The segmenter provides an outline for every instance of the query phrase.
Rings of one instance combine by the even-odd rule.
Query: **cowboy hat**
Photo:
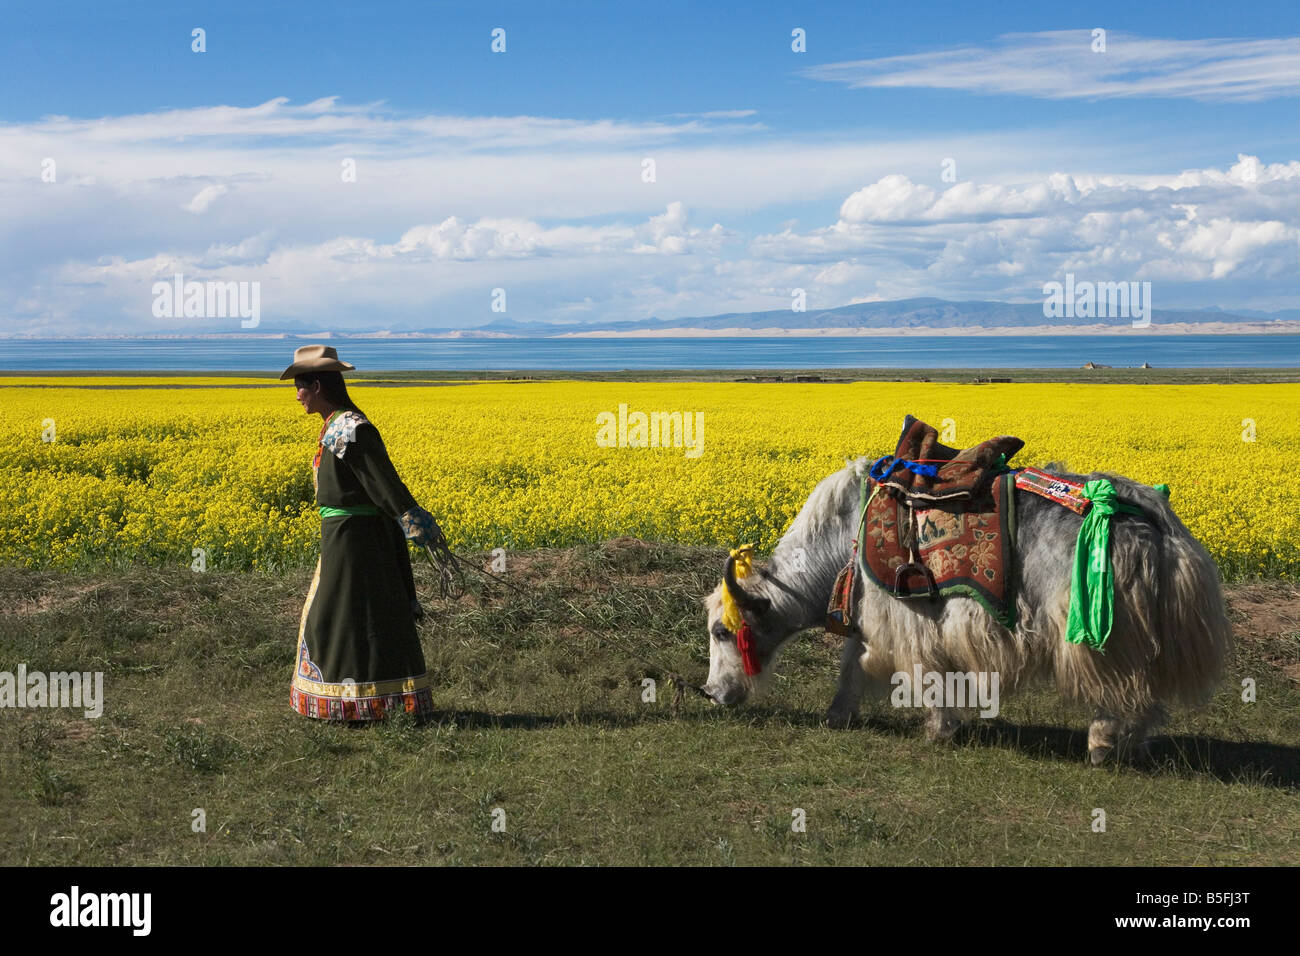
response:
[[[335,347],[322,345],[308,345],[300,347],[295,350],[293,363],[280,375],[280,380],[289,379],[306,372],[338,371],[354,370],[355,366],[339,360]]]

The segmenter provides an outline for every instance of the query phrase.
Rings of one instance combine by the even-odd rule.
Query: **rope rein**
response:
[[[423,548],[438,578],[440,596],[444,599],[459,600],[466,593],[463,569],[466,565],[484,578],[505,586],[526,598],[532,596],[525,588],[472,564],[462,565],[448,545],[439,528],[434,541]],[[706,699],[713,700],[702,687],[690,682],[670,668],[656,663],[648,659],[620,637],[611,640],[611,634],[599,632],[580,619],[578,610],[567,599],[562,602],[570,613],[564,617],[564,622],[572,624],[599,642],[611,642],[629,656],[651,670],[663,673],[674,686],[674,692],[669,711],[676,715],[688,689]]]

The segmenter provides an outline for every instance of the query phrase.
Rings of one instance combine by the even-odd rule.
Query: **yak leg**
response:
[[[848,727],[858,713],[867,682],[867,677],[864,669],[865,657],[868,652],[865,643],[858,637],[850,635],[845,638],[841,659],[837,691],[826,713],[826,720],[831,727],[840,728]]]
[[[1149,735],[1165,718],[1164,708],[1156,704],[1136,719],[1121,720],[1101,711],[1090,725],[1088,739],[1089,758],[1093,767],[1102,764],[1113,752],[1119,760],[1142,760],[1149,757]]]
[[[1120,720],[1099,712],[1089,726],[1088,737],[1088,753],[1091,766],[1097,766],[1103,763],[1116,749],[1122,725]]]
[[[1167,715],[1164,707],[1156,703],[1137,719],[1126,721],[1121,725],[1118,741],[1117,756],[1121,759],[1139,763],[1146,762],[1151,759],[1149,738],[1153,730],[1166,720]]]
[[[963,722],[954,708],[934,707],[928,710],[925,725],[925,731],[926,739],[930,742],[946,742],[952,738]]]

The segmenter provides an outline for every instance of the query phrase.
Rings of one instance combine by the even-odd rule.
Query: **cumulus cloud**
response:
[[[831,283],[854,273],[841,267],[850,261],[860,273],[868,263],[891,274],[891,288],[973,290],[1024,300],[1041,283],[1067,270],[1108,280],[1155,279],[1186,282],[1295,276],[1300,238],[1300,163],[1264,164],[1257,157],[1241,155],[1230,168],[1186,171],[1164,177],[1076,176],[1060,173],[1023,185],[960,183],[939,191],[897,174],[886,176],[846,197],[837,222],[798,234],[789,229],[755,237],[749,244],[751,256],[818,266],[818,278]]]
[[[1208,101],[1249,101],[1300,95],[1300,38],[1233,39],[1215,38],[1181,40],[1152,38],[1114,32],[1106,34],[1104,52],[1097,51],[1092,29],[1003,35],[991,46],[968,45],[927,52],[819,65],[802,72],[809,78],[843,84],[851,88],[933,88],[1053,99],[1180,98]]]
[[[707,228],[692,226],[684,203],[673,202],[660,214],[634,224],[544,226],[524,219],[482,219],[467,223],[455,217],[407,229],[395,242],[385,243],[370,237],[341,236],[310,244],[277,243],[265,232],[236,243],[217,243],[198,253],[176,251],[135,258],[116,256],[93,262],[67,261],[55,275],[68,300],[80,300],[91,292],[102,300],[119,303],[132,322],[161,327],[169,322],[151,322],[145,311],[152,282],[182,274],[187,280],[261,282],[267,315],[280,318],[308,316],[350,304],[402,314],[428,294],[430,279],[437,277],[439,293],[506,285],[516,288],[555,280],[562,275],[583,276],[588,288],[624,281],[633,273],[660,274],[661,268],[635,266],[636,259],[662,259],[717,254],[734,235],[717,223]],[[555,318],[575,311],[561,299]]]
[[[847,223],[969,222],[1026,216],[1038,216],[1076,202],[1081,194],[1073,178],[1065,174],[1054,174],[1045,181],[1018,188],[992,184],[959,183],[941,192],[912,182],[904,175],[891,175],[850,195],[841,206],[840,220]]]
[[[482,259],[513,259],[542,256],[588,256],[630,254],[657,254],[677,255],[689,252],[717,252],[728,233],[718,222],[706,230],[690,226],[684,203],[672,202],[664,212],[635,227],[616,224],[600,226],[558,226],[547,228],[525,219],[482,219],[470,224],[452,216],[439,223],[412,227],[391,245],[363,243],[366,254],[374,258],[402,257],[408,259],[431,258],[464,261]]]

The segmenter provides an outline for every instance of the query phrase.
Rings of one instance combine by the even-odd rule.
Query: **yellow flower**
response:
[[[890,453],[907,411],[935,424],[952,418],[959,446],[999,434],[1017,434],[1028,443],[1013,464],[1063,462],[1076,473],[1099,470],[1172,485],[1172,507],[1226,571],[1300,577],[1300,498],[1291,475],[1300,454],[1300,385],[1156,386],[1021,384],[971,386],[918,383],[803,384],[534,382],[393,388],[352,386],[353,397],[379,428],[397,470],[420,504],[435,514],[457,550],[554,546],[626,535],[692,544],[726,545],[753,540],[761,553],[771,550],[816,483],[854,457]],[[231,379],[75,379],[3,379],[5,405],[18,432],[0,463],[0,563],[58,567],[123,559],[189,566],[193,548],[206,549],[209,567],[244,569],[311,564],[320,542],[310,463],[321,421],[303,415],[283,383],[253,388],[212,388]],[[597,442],[597,415],[629,411],[698,413],[706,426],[698,456],[682,447],[611,447]],[[89,393],[72,385],[148,385]],[[1254,421],[1254,441],[1245,441],[1244,418]],[[54,420],[54,441],[43,441],[46,420]]]

